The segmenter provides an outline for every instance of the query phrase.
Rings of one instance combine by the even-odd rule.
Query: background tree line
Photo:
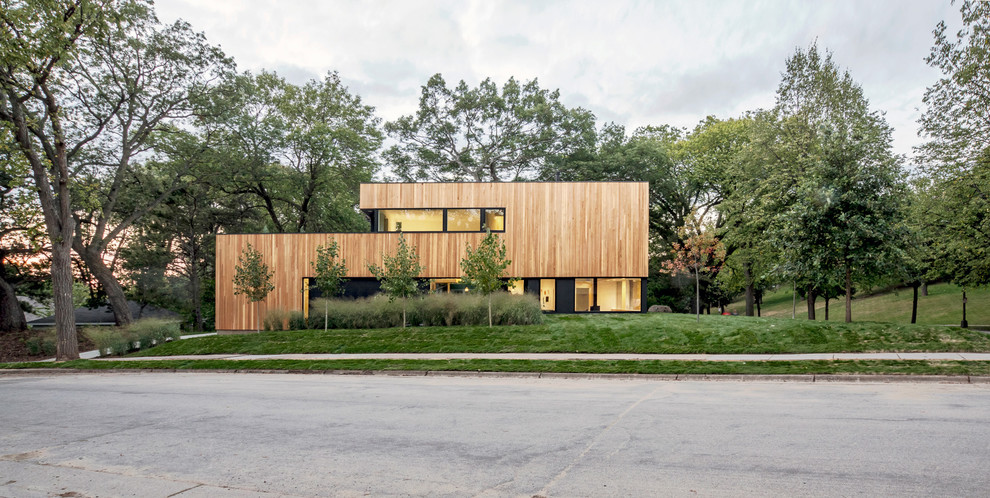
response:
[[[944,74],[926,93],[921,129],[928,142],[917,151],[923,165],[910,171],[891,148],[891,131],[881,110],[872,108],[852,75],[817,45],[799,49],[786,60],[774,107],[727,118],[705,117],[691,130],[658,124],[629,131],[613,123],[599,123],[589,110],[564,106],[557,90],[542,89],[537,80],[448,84],[439,73],[423,84],[417,112],[386,123],[333,73],[296,85],[272,72],[239,72],[230,58],[185,22],[161,24],[149,2],[137,0],[77,0],[55,3],[33,0],[3,0],[0,15],[0,333],[25,327],[14,293],[50,299],[54,303],[61,359],[77,355],[72,299],[83,283],[91,303],[109,302],[120,325],[131,321],[127,298],[180,310],[195,331],[212,328],[215,233],[365,231],[369,224],[357,208],[359,183],[376,179],[412,181],[650,181],[650,302],[683,311],[721,306],[744,294],[746,315],[758,314],[762,292],[776,285],[790,286],[805,299],[813,319],[816,299],[845,299],[846,320],[852,320],[850,301],[856,289],[949,280],[965,287],[990,282],[988,199],[990,192],[989,4],[962,2],[963,30],[952,34],[939,22],[928,63]],[[684,265],[676,248],[697,247],[695,237],[717,241],[721,249],[706,252],[707,260]],[[691,266],[695,274],[674,271]]]

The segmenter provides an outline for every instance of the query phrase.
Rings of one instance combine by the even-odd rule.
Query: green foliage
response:
[[[288,328],[290,316],[290,312],[280,308],[274,308],[267,311],[263,321],[263,327],[265,331],[278,331],[287,330]]]
[[[398,327],[403,321],[403,309],[401,303],[378,297],[372,297],[354,300],[344,299],[329,300],[330,304],[323,303],[323,299],[314,300],[309,319],[310,328],[322,328],[326,321],[331,329],[368,329]],[[407,319],[410,324],[432,326],[484,325],[489,323],[488,299],[483,296],[469,293],[463,294],[428,294],[411,301]],[[527,295],[513,295],[503,292],[491,293],[491,320],[496,325],[520,325],[539,324],[544,322],[538,299]],[[326,316],[314,309],[328,309],[330,313]]]
[[[419,293],[419,287],[417,279],[418,275],[426,269],[420,264],[416,248],[408,246],[404,234],[400,233],[395,255],[383,254],[383,266],[368,265],[368,269],[379,281],[383,292],[387,295],[390,301],[398,298],[402,299],[403,328],[405,326],[406,310],[406,299]]]
[[[243,253],[239,256],[238,263],[235,267],[234,286],[235,295],[245,295],[250,301],[255,303],[258,311],[258,330],[260,333],[261,327],[260,304],[275,287],[272,281],[274,274],[263,260],[261,253],[253,249],[249,242]]]
[[[451,90],[438,72],[423,86],[417,113],[386,124],[386,129],[399,143],[386,151],[385,156],[400,179],[407,181],[509,181],[529,177],[555,157],[566,155],[592,140],[594,135],[594,115],[581,108],[569,109],[559,102],[559,92],[542,89],[535,79],[521,84],[512,77],[500,88],[487,77],[477,88],[470,88],[463,80]]]
[[[274,288],[273,279],[274,273],[263,260],[262,254],[254,249],[249,242],[247,246],[238,259],[238,263],[235,267],[234,285],[235,295],[245,295],[252,302],[258,302],[265,299]]]
[[[56,337],[54,329],[50,329],[38,333],[25,339],[25,345],[29,354],[34,356],[45,355],[47,356],[56,354]]]
[[[180,322],[173,320],[162,319],[156,318],[143,318],[129,324],[126,328],[126,332],[132,336],[139,344],[141,349],[146,349],[170,341],[179,339],[181,333]]]
[[[346,261],[341,257],[338,261],[339,253],[338,244],[332,237],[327,245],[317,247],[317,254],[316,261],[311,263],[315,276],[314,280],[317,287],[321,290],[324,297],[329,298],[340,296],[343,292],[343,284],[347,281],[343,278],[347,272]],[[324,329],[328,328],[328,323],[324,323]],[[328,310],[324,310],[325,315]]]
[[[275,73],[263,71],[256,75],[244,73],[226,82],[223,91],[213,96],[209,126],[219,137],[218,153],[223,156],[227,174],[222,180],[228,191],[246,193],[264,208],[261,212],[267,219],[267,232],[322,232],[367,230],[367,220],[352,207],[357,203],[360,183],[370,181],[379,166],[377,156],[383,137],[374,107],[364,104],[359,96],[351,93],[335,72],[296,86]]]
[[[466,256],[459,262],[464,275],[464,281],[467,286],[485,296],[489,296],[497,290],[504,288],[505,284],[503,280],[507,268],[512,262],[506,258],[506,249],[503,241],[494,233],[487,231],[477,249],[473,249],[469,243],[466,249]],[[489,326],[492,326],[491,300],[489,297]],[[516,279],[510,279],[510,284]]]
[[[648,314],[599,314],[544,317],[544,323],[536,325],[508,325],[492,331],[485,325],[439,327],[381,328],[366,330],[309,331],[205,337],[174,342],[150,350],[145,354],[157,356],[194,354],[387,353],[473,352],[478,353],[537,353],[541,352],[762,354],[789,353],[970,351],[990,353],[990,334],[953,327],[881,323],[849,323],[735,316],[703,316],[700,325],[692,315],[652,313]]]
[[[987,91],[990,86],[990,3],[984,1],[964,0],[960,2],[962,28],[954,34],[948,33],[946,22],[939,22],[934,32],[935,40],[926,62],[942,73],[942,78],[926,90],[923,100],[927,107],[920,120],[921,130],[930,140],[918,149],[929,162],[954,168],[972,164],[985,152],[990,139],[990,108]]]
[[[133,322],[124,327],[88,327],[82,330],[83,335],[96,346],[100,356],[117,355],[123,355],[133,350],[144,350],[179,339],[181,332],[179,321],[154,318],[145,318]]]
[[[925,168],[925,177],[920,180],[920,204],[925,207],[915,218],[917,231],[934,254],[933,261],[922,260],[930,276],[948,276],[953,282],[966,287],[990,285],[990,145],[990,107],[987,102],[990,85],[990,3],[966,0],[960,3],[962,27],[954,36],[948,34],[945,22],[938,23],[931,53],[926,60],[929,65],[940,70],[944,76],[927,90],[924,99],[927,108],[920,120],[923,134],[930,140],[918,149],[929,162]]]
[[[100,356],[104,356],[115,355],[119,356],[125,354],[131,350],[133,346],[133,341],[130,334],[123,329],[116,327],[87,327],[82,330],[82,334],[97,347]]]

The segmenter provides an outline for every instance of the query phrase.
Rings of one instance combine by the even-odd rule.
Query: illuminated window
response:
[[[484,210],[485,214],[485,229],[492,231],[505,231],[505,210],[500,208],[496,209],[490,208]]]
[[[509,294],[516,295],[520,295],[524,294],[524,282],[521,280],[517,280],[508,286],[508,290]]]
[[[464,293],[469,292],[468,287],[464,284],[460,278],[438,278],[438,279],[429,279],[429,288],[431,293]]]
[[[482,230],[481,223],[481,209],[447,209],[447,231],[454,232],[463,232],[467,231],[476,232]]]
[[[378,210],[377,228],[381,232],[420,232],[443,231],[443,209],[410,209],[408,210]]]
[[[601,278],[597,280],[597,301],[600,311],[641,311],[641,280],[637,278]]]
[[[591,311],[591,307],[594,306],[595,299],[594,286],[594,279],[588,278],[579,278],[575,280],[575,312],[586,312]]]

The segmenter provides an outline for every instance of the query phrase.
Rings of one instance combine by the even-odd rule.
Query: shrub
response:
[[[407,319],[409,324],[429,326],[484,325],[488,323],[487,298],[477,294],[448,294],[444,293],[425,296],[408,300]],[[390,301],[384,297],[378,296],[353,300],[343,299],[331,300],[327,322],[329,327],[334,329],[349,328],[357,329],[398,327],[402,325],[402,304],[396,301]],[[502,292],[492,294],[493,323],[500,325],[519,325],[543,323],[543,317],[537,297],[530,295],[512,295]],[[324,299],[315,300],[310,308],[311,312],[308,322],[308,328],[319,329],[323,327]]]
[[[527,325],[543,323],[544,316],[541,310],[538,298],[534,295],[529,294],[519,295],[514,295],[504,292],[499,292],[492,295],[493,323],[500,325]]]
[[[56,354],[56,337],[54,328],[39,333],[29,338],[25,339],[25,345],[30,355],[44,355],[48,356]]]
[[[131,348],[133,344],[131,337],[125,330],[115,327],[87,327],[82,330],[82,334],[92,342],[98,349],[100,356],[117,355],[122,355],[128,352]]]
[[[280,308],[273,308],[275,309],[268,310],[264,319],[264,331],[278,331],[285,330],[290,316],[289,312]]]
[[[308,328],[306,319],[302,311],[293,311],[289,313],[288,324],[288,330],[304,330]]]
[[[145,349],[164,342],[178,339],[181,333],[180,322],[176,321],[157,318],[145,318],[136,321],[127,326],[126,331],[131,338],[139,343],[135,348],[138,349]]]

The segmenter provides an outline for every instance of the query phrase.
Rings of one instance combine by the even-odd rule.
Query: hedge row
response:
[[[389,301],[387,297],[379,296],[357,299],[316,299],[310,304],[308,320],[299,312],[286,312],[282,310],[269,310],[264,322],[265,330],[279,330],[324,329],[324,309],[328,309],[327,324],[329,328],[340,329],[388,328],[402,326],[402,310],[403,304],[401,300]],[[475,294],[431,294],[409,299],[406,304],[408,325],[421,326],[488,325],[488,297]],[[543,316],[537,296],[528,295],[512,295],[502,292],[492,294],[492,317],[494,325],[523,325],[543,323]]]

